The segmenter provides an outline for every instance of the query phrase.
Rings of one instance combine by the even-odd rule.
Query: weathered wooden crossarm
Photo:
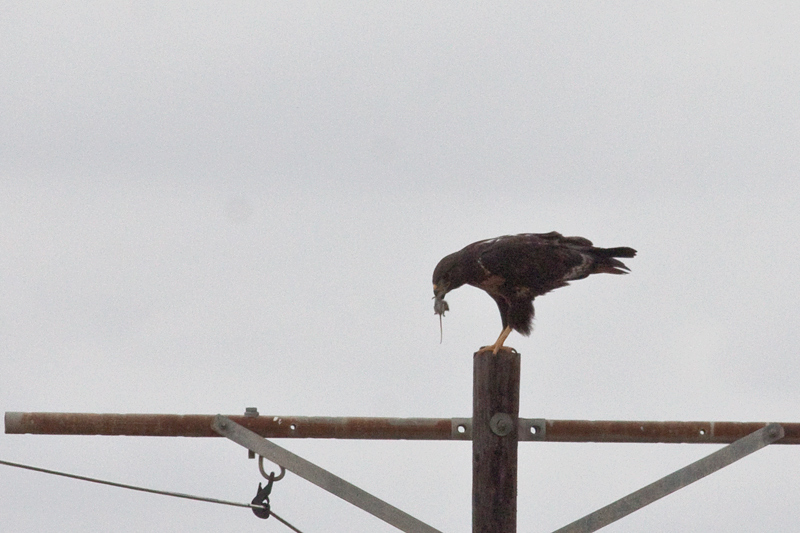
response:
[[[722,422],[549,420],[533,418],[519,418],[519,441],[641,443],[730,443],[766,426],[768,422]],[[404,418],[358,417],[247,416],[229,415],[231,419],[266,438],[307,438],[439,440],[472,440],[471,418]],[[154,436],[219,437],[210,427],[215,415],[130,414],[58,413],[50,412],[5,412],[5,434]],[[800,444],[800,423],[781,423],[786,435],[775,444]]]

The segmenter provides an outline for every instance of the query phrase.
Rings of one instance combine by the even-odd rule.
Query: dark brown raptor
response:
[[[565,237],[556,232],[541,234],[530,233],[498,237],[479,241],[443,258],[433,272],[434,311],[441,316],[450,308],[443,297],[450,291],[468,283],[487,292],[496,302],[500,311],[503,330],[494,345],[482,347],[480,351],[492,351],[495,355],[500,350],[511,331],[515,330],[524,335],[530,335],[534,312],[533,299],[557,288],[567,285],[569,281],[585,278],[594,273],[626,274],[629,270],[617,257],[630,258],[635,256],[637,250],[627,247],[605,248],[594,247],[591,241],[581,237]]]

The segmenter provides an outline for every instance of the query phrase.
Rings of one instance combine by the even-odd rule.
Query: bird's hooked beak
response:
[[[443,315],[445,311],[450,310],[447,302],[443,299],[447,292],[447,287],[435,284],[434,284],[433,288],[435,304],[434,302],[434,310],[436,314]]]
[[[443,338],[442,317],[445,312],[449,310],[449,304],[444,300],[444,296],[447,292],[447,288],[445,287],[438,286],[434,283],[434,310],[435,314],[439,315],[440,327],[440,345]]]

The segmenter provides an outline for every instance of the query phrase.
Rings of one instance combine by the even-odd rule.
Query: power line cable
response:
[[[236,502],[181,493],[141,487],[73,474],[8,461],[0,460],[0,464],[64,477],[132,490],[193,500],[226,505],[254,509],[263,509],[264,506],[247,503]],[[274,517],[289,528],[298,533],[302,533],[301,531],[279,516],[270,510],[270,515]]]

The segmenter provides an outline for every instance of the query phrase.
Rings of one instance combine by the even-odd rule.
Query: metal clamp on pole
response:
[[[780,424],[772,423],[687,466],[584,517],[554,532],[555,533],[591,533],[638,510],[643,507],[733,463],[738,460],[784,437],[784,429]]]
[[[257,434],[221,415],[217,415],[211,425],[212,429],[221,435],[264,457],[303,478],[405,532],[412,533],[441,533],[441,532],[328,471],[263,438]]]

